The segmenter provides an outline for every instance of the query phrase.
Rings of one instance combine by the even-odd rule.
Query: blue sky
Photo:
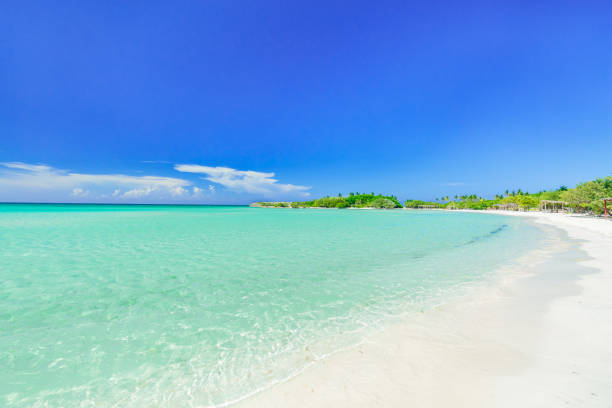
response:
[[[531,191],[612,175],[612,2],[518,1],[493,2],[225,1],[36,2],[4,1],[0,27],[0,201],[242,203],[263,199],[300,199],[349,191],[393,193],[403,200],[469,193],[491,195],[515,188]]]

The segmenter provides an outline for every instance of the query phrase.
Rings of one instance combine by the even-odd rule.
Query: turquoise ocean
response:
[[[521,218],[485,214],[391,210],[305,210],[199,206],[148,206],[4,204],[0,206],[0,406],[15,407],[197,407],[223,405],[295,375],[314,360],[358,342],[384,326],[468,293],[471,288],[495,277],[495,270],[541,244],[543,232]]]

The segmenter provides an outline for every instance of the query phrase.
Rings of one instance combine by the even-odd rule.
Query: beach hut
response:
[[[565,211],[565,207],[569,204],[568,203],[563,201],[547,200],[544,200],[540,201],[540,211],[545,211],[558,212],[560,208],[561,211]]]
[[[608,202],[612,203],[612,197],[607,197],[609,198],[603,198],[604,206],[604,216],[607,220],[608,216],[608,206],[607,208]]]
[[[519,208],[518,204],[514,203],[506,203],[504,204],[494,204],[492,207],[497,210],[508,210],[517,211]]]

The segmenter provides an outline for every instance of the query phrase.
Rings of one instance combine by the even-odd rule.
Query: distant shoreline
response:
[[[307,209],[336,210],[374,210],[397,211],[405,211],[424,212],[433,211],[440,212],[459,213],[463,212],[468,213],[483,213],[503,215],[545,214],[556,214],[583,218],[604,219],[603,215],[588,214],[580,213],[576,214],[563,212],[544,211],[536,210],[498,210],[484,209],[480,210],[476,209],[460,209],[438,208],[429,208],[425,209],[415,208],[406,208],[408,207],[386,209],[382,208],[366,207],[353,207],[341,208],[319,207],[279,207],[260,205],[255,205],[258,203],[253,203],[248,206],[254,208],[279,209],[286,209],[290,210]]]

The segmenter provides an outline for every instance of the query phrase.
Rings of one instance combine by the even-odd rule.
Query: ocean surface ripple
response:
[[[298,210],[225,207],[0,205],[0,405],[11,407],[54,406],[77,407],[207,406],[233,400],[292,375],[322,356],[356,342],[400,316],[425,310],[463,292],[471,285],[490,278],[496,268],[532,248],[539,237],[537,229],[517,218],[479,214],[403,211]]]

